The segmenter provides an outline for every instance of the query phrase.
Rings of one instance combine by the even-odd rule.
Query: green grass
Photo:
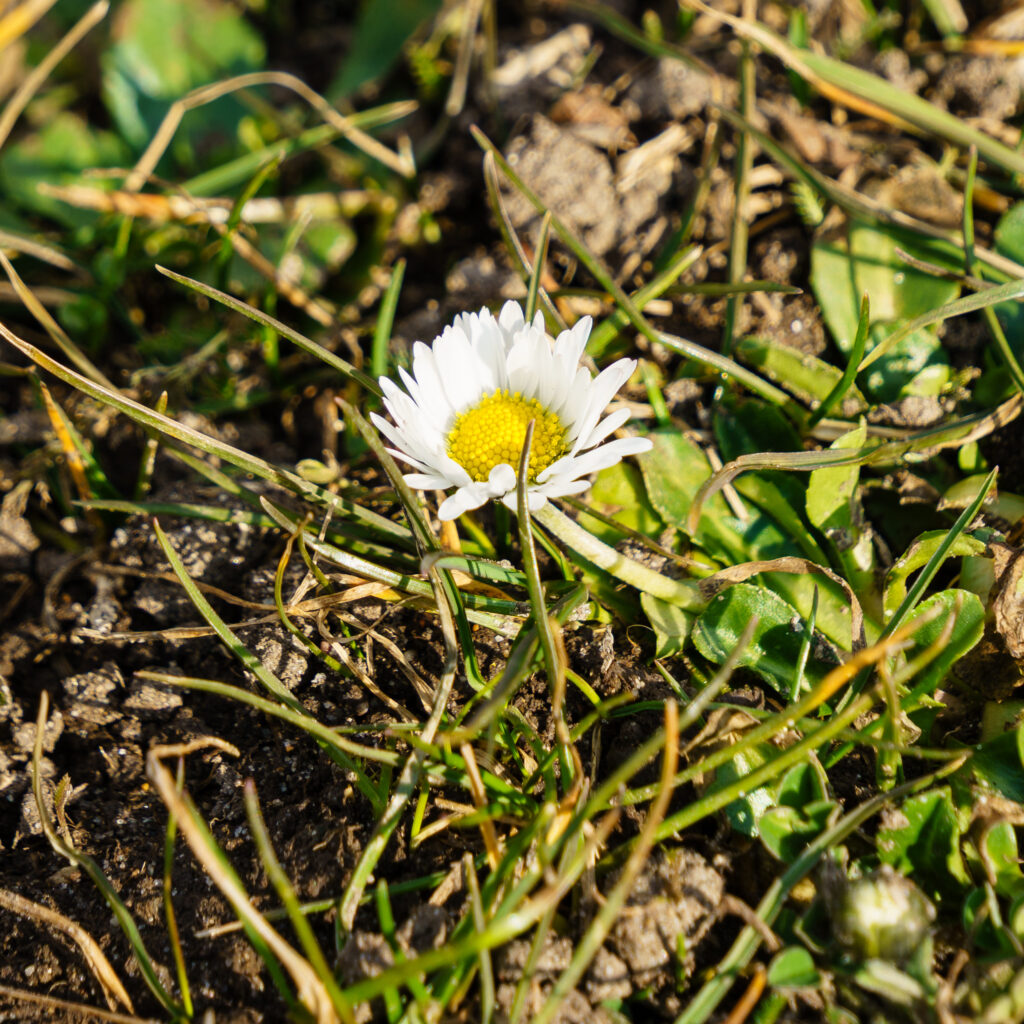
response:
[[[409,97],[384,90],[381,103],[345,116],[299,84],[289,100],[258,91],[265,65],[251,22],[227,6],[214,51],[178,81],[144,29],[123,21],[99,42],[122,75],[103,130],[84,120],[84,85],[69,68],[36,85],[35,116],[0,152],[11,198],[2,265],[30,320],[5,316],[0,333],[22,361],[57,442],[23,457],[60,512],[40,511],[39,533],[53,537],[59,515],[76,515],[82,529],[66,543],[84,554],[132,514],[144,515],[192,606],[257,685],[149,671],[138,675],[204,699],[239,703],[310,739],[354,787],[375,824],[342,891],[302,904],[250,782],[241,797],[268,886],[258,902],[168,761],[197,753],[200,743],[153,747],[145,771],[167,811],[163,917],[177,978],[159,973],[128,907],[97,863],[62,836],[39,772],[47,702],[40,703],[34,781],[41,821],[55,852],[86,871],[107,901],[165,1020],[199,1020],[204,1009],[189,968],[198,940],[180,932],[170,879],[176,843],[184,842],[228,904],[294,1019],[349,1022],[371,1000],[389,1022],[438,1020],[461,1005],[485,1022],[497,1014],[495,951],[522,937],[535,966],[548,935],[569,934],[573,952],[530,1017],[526,977],[511,997],[517,1020],[552,1021],[624,914],[635,883],[659,850],[714,840],[727,860],[752,849],[771,870],[730,946],[714,943],[691,978],[676,955],[678,1024],[714,1020],[750,992],[747,1019],[769,1024],[794,1000],[820,1019],[1019,1020],[1024,960],[1024,877],[1019,864],[1024,738],[1020,702],[976,692],[959,672],[986,635],[998,646],[1020,598],[999,577],[1021,503],[976,445],[1020,413],[1024,237],[1018,195],[1021,154],[872,74],[799,47],[754,21],[726,18],[718,41],[743,40],[737,108],[708,111],[737,147],[731,164],[709,144],[693,199],[639,278],[623,282],[505,160],[496,130],[470,129],[483,157],[479,207],[488,199],[529,300],[556,333],[581,294],[601,306],[587,354],[600,367],[623,352],[642,351],[653,451],[598,473],[589,499],[528,516],[522,487],[517,515],[483,509],[439,531],[431,498],[411,490],[366,416],[380,404],[377,380],[406,359],[390,343],[402,294],[438,227],[419,209],[405,143],[379,133],[410,113]],[[873,111],[896,132],[927,131],[965,182],[962,228],[934,228],[834,180],[763,130],[756,115],[765,52],[785,65],[795,97]],[[357,681],[390,717],[350,728],[325,723],[262,662],[207,587],[190,578],[165,524],[177,516],[272,532],[282,553],[262,614],[286,628],[331,677]],[[806,217],[811,289],[833,344],[830,357],[805,357],[739,330],[743,307],[757,295],[795,289],[753,279],[747,219],[732,215],[726,280],[711,280],[695,225],[706,218],[713,171],[727,171],[737,209],[749,199],[755,163],[771,161],[798,190],[792,218]],[[335,393],[337,452],[279,465],[198,427],[186,411],[239,420],[326,387]],[[420,700],[402,703],[362,668],[365,632],[338,613],[347,635],[331,633],[329,615],[355,594],[430,620],[441,670],[430,679],[390,652]],[[419,29],[396,22],[378,67],[348,69],[374,80],[404,48],[441,141],[455,127],[430,106],[439,84],[495,30],[488,3],[462,6],[469,25],[427,3]],[[451,860],[466,898],[443,947],[409,954],[398,940],[393,899],[439,891],[450,874],[392,878],[399,843],[420,850],[454,829],[470,851]],[[592,638],[608,625],[636,648],[626,671],[659,673],[671,699],[611,695],[566,655],[568,637]],[[909,954],[890,936],[864,938],[853,924],[864,877],[895,886],[890,869],[934,913]],[[690,55],[689,20],[636,26],[597,3],[586,14],[631,51],[709,69]],[[657,327],[647,303],[687,296],[726,300],[720,351]],[[339,949],[357,928],[379,930],[393,956],[382,972],[346,984],[322,938],[330,911]],[[171,461],[234,499],[232,512],[215,503],[150,501],[155,459]],[[125,477],[77,422],[99,406],[134,433],[142,458]],[[975,374],[951,365],[938,329],[956,316],[986,327]],[[147,54],[171,112],[138,124],[128,114],[142,87],[131,47]],[[544,220],[537,253],[523,247],[503,209],[501,185],[519,191]],[[930,400],[942,416],[928,427],[879,427],[873,412],[906,399]],[[674,418],[664,392],[684,377],[703,387],[707,430]],[[980,174],[1009,207],[981,245],[973,190]],[[571,290],[545,288],[549,236],[582,269]],[[946,499],[908,513],[895,488],[908,471]],[[610,727],[635,722],[644,741],[610,761],[597,756]],[[293,216],[296,201],[342,183],[350,198],[313,217]],[[539,677],[550,697],[541,726],[523,711],[522,697]],[[508,640],[504,664],[485,676],[481,636]],[[646,1019],[648,992],[608,1009],[625,1021]],[[137,0],[144,27],[175,16],[161,0]],[[171,200],[224,197],[221,220],[197,203],[174,215]],[[948,4],[925,5],[940,37],[951,35]],[[361,32],[384,33],[381,2],[368,4]],[[396,242],[392,230],[404,209],[418,226]],[[971,961],[953,987],[946,972],[961,953]],[[286,589],[291,566],[306,571],[300,594]],[[257,199],[273,212],[266,223],[246,220]],[[867,36],[885,40],[892,27],[878,20]],[[756,686],[764,706],[735,700]]]

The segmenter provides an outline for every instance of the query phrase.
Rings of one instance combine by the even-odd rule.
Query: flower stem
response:
[[[575,552],[624,582],[659,599],[693,612],[701,612],[708,602],[701,596],[698,586],[690,581],[674,579],[661,574],[620,553],[594,536],[555,507],[548,501],[534,516],[539,523]]]

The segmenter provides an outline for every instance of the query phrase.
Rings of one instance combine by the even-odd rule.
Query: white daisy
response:
[[[413,349],[412,375],[399,368],[404,391],[387,377],[380,378],[385,407],[393,423],[374,413],[373,422],[394,446],[388,451],[417,470],[404,478],[414,489],[457,489],[440,505],[439,517],[447,521],[496,498],[515,511],[518,466],[528,423],[535,420],[529,467],[528,500],[531,513],[541,510],[548,498],[582,492],[588,485],[588,475],[651,448],[651,441],[640,437],[608,438],[630,418],[624,407],[600,420],[604,408],[633,372],[636,360],[620,359],[595,377],[579,363],[593,322],[588,316],[553,340],[546,332],[541,312],[528,324],[518,303],[507,301],[497,320],[487,309],[458,316],[429,346],[417,341]]]

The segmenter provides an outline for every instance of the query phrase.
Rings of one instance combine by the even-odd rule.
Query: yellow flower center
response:
[[[529,421],[535,421],[529,461],[528,483],[534,483],[538,475],[567,452],[566,431],[556,414],[545,409],[536,398],[526,399],[518,392],[510,393],[506,390],[498,390],[484,396],[474,407],[458,415],[447,438],[447,450],[451,458],[462,466],[475,482],[485,481],[493,467],[502,463],[510,464],[517,472]]]

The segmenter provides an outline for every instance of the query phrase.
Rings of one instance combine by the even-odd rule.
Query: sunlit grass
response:
[[[80,555],[128,516],[144,517],[196,616],[176,628],[108,635],[105,642],[216,636],[239,665],[218,679],[147,669],[136,676],[208,701],[235,702],[306,738],[354,788],[373,823],[341,891],[313,904],[300,902],[251,779],[240,796],[271,899],[258,901],[190,793],[190,762],[201,749],[236,759],[246,754],[217,736],[152,747],[145,774],[167,811],[162,910],[177,977],[158,971],[129,905],[61,827],[64,789],[48,794],[40,771],[48,698],[39,703],[33,778],[38,816],[55,852],[85,871],[108,903],[159,1011],[170,1021],[200,1019],[203,1009],[189,967],[211,939],[181,933],[170,876],[176,844],[183,841],[232,911],[293,1018],[354,1021],[371,1001],[388,1021],[439,1020],[460,1008],[487,1022],[499,1013],[494,953],[516,938],[528,940],[527,970],[512,994],[511,1019],[549,1022],[585,978],[658,850],[714,842],[726,860],[752,847],[775,874],[752,902],[708,909],[745,920],[737,938],[702,951],[698,976],[684,976],[685,949],[672,954],[679,1023],[712,1020],[737,998],[754,1020],[770,1022],[824,978],[836,1021],[876,1012],[1015,1020],[1000,990],[1024,972],[1018,839],[1024,748],[1018,711],[963,688],[955,666],[1002,623],[1015,596],[1000,589],[1013,527],[991,513],[1021,506],[981,457],[963,469],[954,456],[1017,417],[1024,392],[1013,323],[1024,288],[1014,251],[977,245],[972,198],[979,162],[1010,201],[1023,164],[1017,151],[873,76],[787,41],[753,19],[718,16],[744,41],[737,109],[717,109],[720,130],[737,132],[727,280],[695,280],[704,250],[692,236],[722,152],[706,148],[693,206],[641,280],[622,281],[519,176],[489,131],[471,129],[484,158],[479,182],[533,310],[557,333],[582,295],[601,310],[587,353],[598,367],[620,352],[642,350],[652,452],[599,473],[589,498],[528,515],[523,484],[516,515],[486,509],[440,525],[432,497],[413,491],[367,418],[400,354],[389,345],[410,264],[384,257],[380,229],[412,195],[413,160],[405,140],[386,146],[372,132],[410,111],[402,101],[346,116],[295,78],[261,71],[196,87],[172,108],[129,172],[95,192],[75,287],[138,298],[140,274],[159,284],[179,355],[208,351],[217,379],[176,378],[171,364],[153,369],[158,392],[129,388],[106,372],[109,354],[58,323],[39,296],[47,280],[0,256],[15,295],[48,338],[0,323],[0,333],[25,362],[58,442],[47,470],[60,507],[86,520]],[[812,92],[876,117],[892,131],[925,130],[944,140],[967,185],[961,230],[934,229],[830,179],[756,126],[759,48],[780,60]],[[812,236],[814,293],[835,342],[834,361],[799,355],[738,331],[740,309],[756,293],[795,289],[750,278],[745,207],[756,150],[804,188],[803,213],[816,204],[840,226],[839,241]],[[308,218],[269,228],[244,221],[245,205],[259,194],[287,213],[292,196],[271,196],[279,163],[302,152],[370,182],[368,202],[370,261],[344,287],[375,286],[374,298],[357,309],[303,244]],[[180,414],[214,395],[220,410],[253,411],[221,348],[279,394],[330,386],[350,480],[307,452],[280,466]],[[935,907],[949,954],[980,953],[985,965],[948,991],[928,939],[912,957],[867,955],[831,920],[849,881],[886,867],[906,876]],[[170,524],[184,518],[265,531],[279,540],[273,590],[257,606],[189,576]],[[331,679],[353,679],[378,713],[371,725],[323,722],[251,649],[248,628],[279,624]],[[262,141],[173,186],[154,177],[186,119],[237,93],[259,124]],[[116,417],[140,439],[134,493],[119,493],[101,453],[36,371]],[[657,673],[671,697],[638,701],[635,679],[616,695],[569,657],[567,639],[591,640],[608,624],[635,648],[624,671]],[[910,546],[887,552],[888,523],[872,519],[871,502],[909,468],[944,492],[949,506],[922,515]],[[687,294],[727,299],[720,352],[656,326],[648,304]],[[445,944],[411,953],[399,941],[393,899],[412,894],[458,905]],[[959,316],[983,318],[992,332],[987,390],[945,360],[936,328]],[[440,669],[430,677],[396,644],[344,609],[371,600],[397,624],[428,623]],[[165,458],[232,499],[232,507],[150,497],[155,464]],[[598,4],[587,13],[640,53],[694,63],[684,48]],[[345,981],[338,965],[347,941],[371,929],[391,951],[378,973]],[[477,3],[461,25],[436,22],[459,46],[449,108],[461,106],[474,33],[494,28]],[[391,857],[444,845],[455,832],[468,850],[443,872],[397,878]],[[686,376],[702,386],[708,430],[674,419],[659,384]],[[528,976],[555,933],[572,938],[572,952],[532,1010]],[[933,399],[941,418],[927,427],[879,426],[873,413],[909,397]],[[502,205],[502,183],[532,203],[542,224],[535,252],[519,238]],[[252,88],[272,82],[292,89],[323,123],[283,121]],[[587,276],[582,288],[552,288],[548,245],[560,245]],[[940,717],[955,698],[989,724],[959,736]],[[608,1012],[642,1020],[655,993],[638,989]],[[626,722],[644,739],[610,760],[602,752]],[[539,682],[548,689],[543,723],[524,712],[523,694]],[[486,676],[482,637],[509,642],[501,667]],[[111,964],[93,958],[92,971],[128,1010]],[[342,357],[335,329],[345,310],[359,338]],[[157,341],[142,309],[124,318],[139,340]],[[371,673],[361,659],[367,635],[389,670]],[[281,268],[298,253],[308,274],[296,283]],[[935,1],[936,28],[949,35],[948,9]],[[338,209],[330,223],[340,235],[353,226]],[[823,879],[841,878],[831,904]],[[198,202],[224,192],[226,206]]]

